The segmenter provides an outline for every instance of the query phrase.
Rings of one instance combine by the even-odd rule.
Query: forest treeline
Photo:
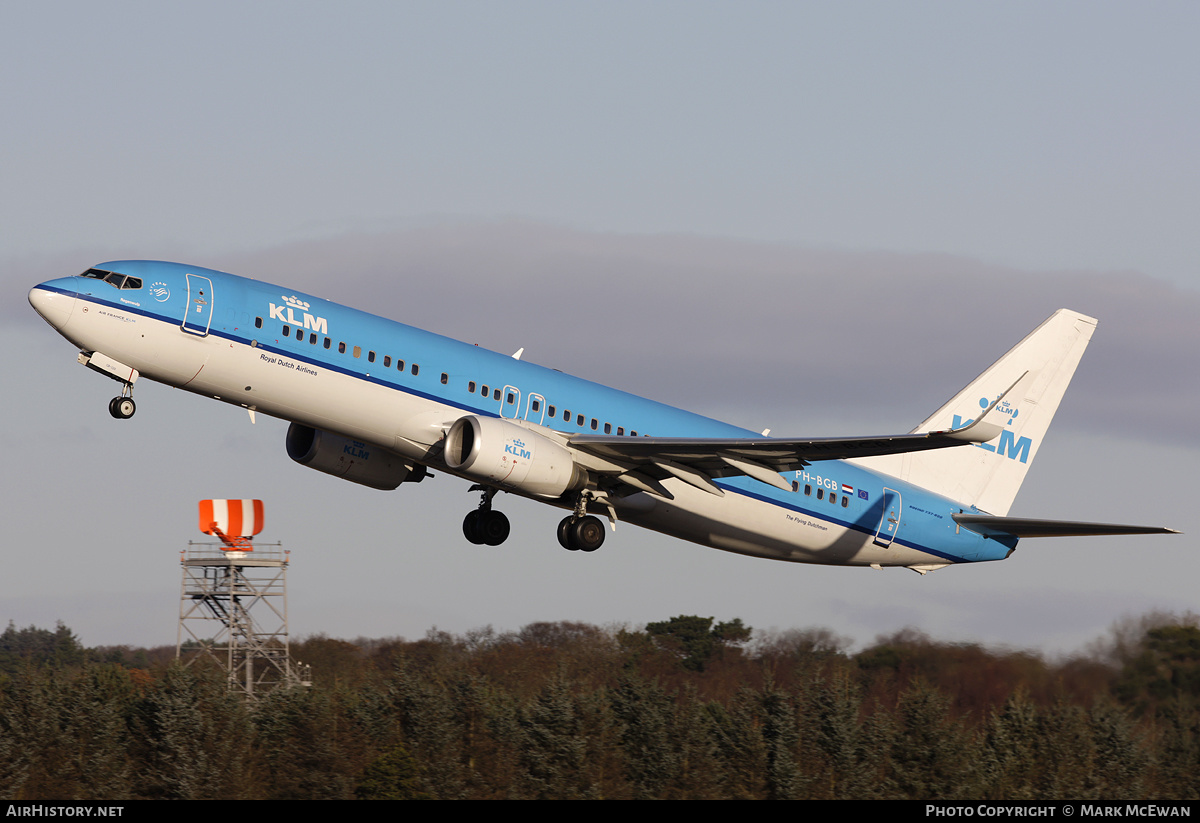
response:
[[[220,674],[201,664],[181,668],[171,648],[83,647],[69,628],[9,627],[0,637],[0,797],[15,800],[202,798],[288,799],[311,798],[887,798],[1003,800],[1200,799],[1200,627],[1195,616],[1151,615],[1122,624],[1083,653],[1053,662],[1036,653],[938,641],[913,630],[900,631],[851,654],[849,641],[821,628],[762,635],[739,621],[682,615],[638,628],[607,628],[573,622],[535,623],[513,633],[483,628],[460,636],[434,630],[421,640],[311,637],[292,644],[293,657],[312,667],[312,686],[276,690],[250,704],[228,692]]]

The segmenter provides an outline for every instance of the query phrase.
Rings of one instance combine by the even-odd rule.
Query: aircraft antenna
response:
[[[278,543],[254,545],[252,538],[263,530],[264,508],[261,500],[209,500],[199,502],[199,529],[204,533],[218,538],[219,543],[192,543],[181,553],[182,581],[176,657],[186,666],[199,665],[201,659],[223,670],[230,690],[252,701],[274,688],[311,685],[310,668],[290,659],[286,578],[290,554]]]

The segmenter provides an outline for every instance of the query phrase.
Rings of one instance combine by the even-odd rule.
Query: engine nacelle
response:
[[[409,463],[385,449],[292,422],[285,437],[288,456],[300,464],[316,470],[379,490],[393,490],[403,482],[420,482],[427,474],[425,465]]]
[[[586,471],[576,465],[569,450],[557,442],[502,419],[469,415],[456,420],[445,437],[444,459],[450,468],[493,485],[537,496],[555,498],[570,490],[584,487],[587,479]]]

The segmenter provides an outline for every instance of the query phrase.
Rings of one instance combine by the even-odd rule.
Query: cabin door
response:
[[[899,492],[888,488],[883,488],[883,513],[874,540],[875,544],[888,549],[897,534],[901,516],[901,496]]]
[[[206,277],[190,273],[186,275],[188,290],[188,297],[181,329],[185,332],[201,336],[207,336],[211,322],[213,302],[213,293],[212,281]]]

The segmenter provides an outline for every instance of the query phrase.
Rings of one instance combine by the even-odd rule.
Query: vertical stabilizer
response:
[[[1012,504],[1096,326],[1097,320],[1067,309],[1060,309],[915,429],[916,432],[954,429],[966,424],[1027,372],[1017,392],[1007,397],[996,407],[1008,420],[1000,436],[988,442],[967,447],[867,458],[853,461],[871,469],[883,472],[996,515],[1006,515]]]

